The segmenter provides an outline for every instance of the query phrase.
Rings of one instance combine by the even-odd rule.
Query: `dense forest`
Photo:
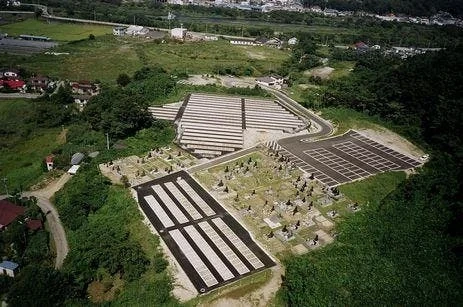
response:
[[[329,84],[323,99],[324,106],[351,108],[372,115],[378,115],[385,120],[397,125],[411,137],[427,147],[432,153],[431,161],[380,202],[373,202],[357,215],[341,223],[337,230],[339,234],[334,244],[309,255],[286,259],[287,270],[282,293],[290,306],[314,305],[460,305],[463,301],[462,283],[463,263],[463,205],[462,171],[463,143],[462,87],[463,48],[455,49],[419,56],[403,61],[372,54],[359,62],[352,75]]]

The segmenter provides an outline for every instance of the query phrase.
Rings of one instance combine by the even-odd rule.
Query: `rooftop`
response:
[[[0,268],[8,269],[10,270],[14,270],[20,266],[17,263],[9,261],[4,261],[0,263]]]
[[[13,222],[18,216],[22,215],[25,211],[25,207],[19,206],[14,204],[7,200],[0,200],[0,228],[7,226]]]

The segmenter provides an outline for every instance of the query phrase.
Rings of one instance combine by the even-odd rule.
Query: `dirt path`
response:
[[[50,198],[59,190],[60,190],[71,177],[68,173],[65,173],[57,180],[51,183],[46,187],[40,190],[29,192],[25,192],[23,196],[32,196],[36,197],[38,201],[37,204],[46,215],[50,231],[54,241],[56,251],[55,268],[59,270],[62,266],[65,258],[69,251],[69,247],[64,228],[62,224],[57,211],[53,204],[50,202]]]
[[[231,306],[238,307],[264,307],[269,305],[280,287],[282,282],[281,277],[284,273],[284,270],[280,264],[276,264],[278,265],[272,268],[271,269],[272,273],[272,277],[266,284],[251,292],[239,298],[230,298],[224,297],[208,303],[199,306],[210,307],[227,307]]]

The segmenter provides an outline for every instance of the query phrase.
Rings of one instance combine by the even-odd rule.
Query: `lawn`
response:
[[[0,102],[0,120],[5,127],[0,130],[2,134],[0,137],[0,178],[7,178],[9,189],[16,189],[20,187],[24,189],[38,182],[44,173],[43,162],[44,158],[54,149],[60,144],[60,128],[50,129],[36,129],[21,122],[22,117],[32,105],[29,101],[21,100],[5,100]],[[2,195],[4,191],[3,184],[0,190]]]
[[[104,26],[85,24],[62,23],[50,21],[51,22],[46,22],[35,19],[26,19],[25,21],[0,26],[0,32],[8,33],[9,36],[18,36],[22,34],[42,36],[46,36],[56,41],[66,42],[84,39],[88,37],[91,34],[99,36],[112,33],[112,28],[108,26]]]
[[[324,118],[328,119],[335,125],[337,129],[336,134],[342,134],[351,129],[356,129],[365,128],[376,129],[380,127],[380,125],[389,128],[387,125],[378,118],[374,117],[355,111],[351,109],[343,108],[325,108],[321,110]]]
[[[379,174],[360,181],[339,186],[340,191],[353,201],[361,204],[378,203],[390,193],[396,189],[398,185],[406,179],[406,176],[404,172],[400,171],[401,172],[388,172]]]

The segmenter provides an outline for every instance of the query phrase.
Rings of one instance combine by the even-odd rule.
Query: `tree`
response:
[[[131,80],[129,76],[125,73],[121,73],[123,74],[119,74],[119,76],[117,78],[117,84],[118,84],[123,87],[127,86],[130,82]]]
[[[22,270],[8,292],[7,301],[10,306],[62,306],[65,300],[76,296],[80,291],[73,284],[67,275],[66,275],[49,267],[33,266],[26,266]]]

